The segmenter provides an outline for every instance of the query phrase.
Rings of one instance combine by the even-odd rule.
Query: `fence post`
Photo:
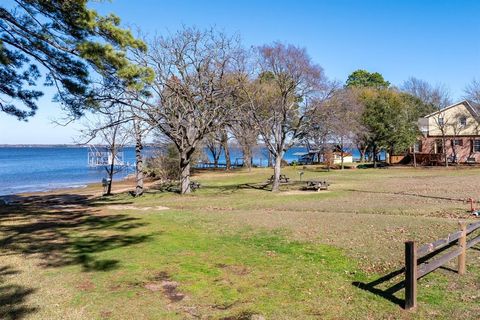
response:
[[[416,245],[414,241],[406,241],[405,244],[405,310],[413,309],[417,307],[417,254]]]
[[[458,274],[463,275],[465,274],[466,268],[466,235],[467,237],[466,230],[466,223],[464,222],[459,222],[459,225],[462,233],[461,236],[458,241],[459,250],[461,251],[460,255],[458,257]]]

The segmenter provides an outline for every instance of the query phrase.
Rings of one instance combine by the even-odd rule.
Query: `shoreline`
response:
[[[27,199],[30,197],[34,197],[58,195],[74,194],[89,197],[99,197],[103,195],[103,188],[102,184],[97,182],[98,183],[87,183],[80,186],[76,186],[64,188],[57,188],[43,191],[21,192],[8,195],[0,195],[0,205],[3,203],[7,205],[10,203],[14,203],[23,199]],[[127,177],[124,179],[116,181],[112,184],[112,193],[114,194],[129,191],[135,189],[135,177]],[[144,188],[147,189],[157,182],[155,181],[146,179],[144,182]]]

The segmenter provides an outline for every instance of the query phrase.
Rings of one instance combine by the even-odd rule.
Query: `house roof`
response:
[[[433,116],[439,113],[455,107],[459,105],[464,105],[476,120],[480,122],[480,114],[479,105],[475,104],[472,103],[467,100],[462,100],[462,101],[455,103],[444,108],[440,110],[434,112],[423,117],[424,118],[428,118]]]

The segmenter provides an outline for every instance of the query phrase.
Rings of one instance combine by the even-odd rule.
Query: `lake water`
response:
[[[44,191],[62,188],[71,188],[82,187],[89,183],[100,182],[106,175],[105,168],[89,168],[87,164],[88,148],[82,147],[0,147],[0,195],[6,195],[27,192]],[[268,162],[268,150],[259,147],[254,150],[253,157],[254,164],[258,166],[266,166]],[[286,152],[284,159],[289,162],[299,159],[293,153],[304,152],[306,148],[294,147]],[[125,148],[124,153],[124,160],[132,165],[135,161],[133,148]],[[242,153],[238,148],[232,147],[231,152],[232,163],[242,158]],[[134,172],[133,166],[116,175],[116,179],[121,179]],[[225,162],[225,158],[222,154],[220,162]]]
[[[24,192],[43,191],[61,188],[70,188],[81,187],[89,183],[99,182],[106,176],[106,172],[104,168],[89,168],[87,164],[88,148],[76,147],[2,147],[0,150],[0,195],[6,195]],[[126,161],[134,163],[134,152],[133,148],[128,148],[125,152]],[[128,169],[118,177],[121,178],[128,174]]]

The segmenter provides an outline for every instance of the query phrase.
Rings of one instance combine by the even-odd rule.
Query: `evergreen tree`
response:
[[[75,116],[80,116],[85,108],[96,105],[93,82],[106,77],[114,77],[120,79],[123,86],[139,86],[143,81],[152,78],[151,70],[130,64],[126,54],[129,48],[146,50],[145,44],[133,37],[130,31],[120,28],[120,19],[114,15],[102,16],[87,7],[88,0],[6,0],[0,6],[0,110],[23,120],[34,115],[38,107],[37,100],[44,94],[38,87],[39,81],[43,79],[43,85],[56,87],[57,93],[54,99],[60,103]]]

